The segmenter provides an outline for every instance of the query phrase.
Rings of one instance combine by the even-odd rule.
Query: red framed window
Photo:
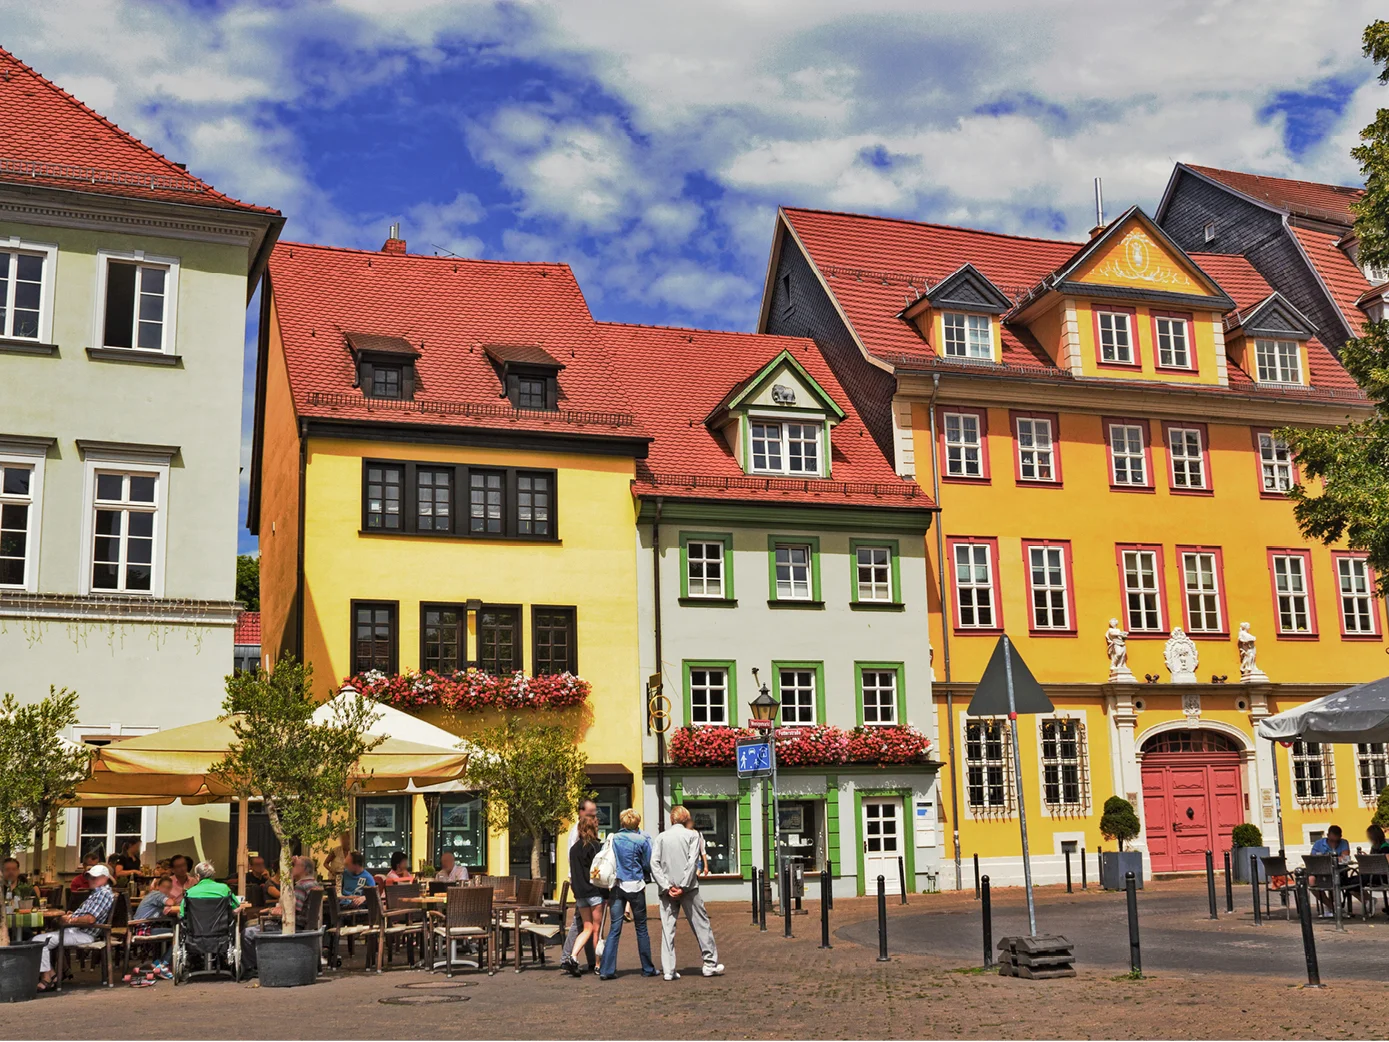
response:
[[[1021,543],[1028,584],[1030,630],[1037,635],[1076,633],[1074,590],[1071,557],[1071,545],[1069,540],[1025,540]]]
[[[954,595],[954,615],[955,629],[962,633],[1002,632],[1003,626],[998,594],[998,539],[991,537],[947,537],[947,543]]]
[[[1310,551],[1302,548],[1272,548],[1267,551],[1272,588],[1274,612],[1278,638],[1283,639],[1315,639],[1318,634]]]
[[[1223,579],[1223,553],[1221,547],[1199,546],[1177,546],[1177,558],[1182,584],[1184,630],[1193,636],[1228,637],[1229,629],[1226,594]]]
[[[1210,494],[1213,489],[1210,460],[1208,428],[1206,424],[1194,422],[1163,422],[1163,431],[1167,450],[1169,487],[1172,492],[1182,494]]]
[[[1141,365],[1136,330],[1136,312],[1131,308],[1096,308],[1093,313],[1097,364],[1102,367],[1137,368]]]
[[[1332,558],[1338,593],[1338,612],[1341,636],[1347,639],[1381,639],[1383,633],[1379,599],[1376,590],[1374,573],[1365,556],[1345,551],[1333,551]]]
[[[1161,545],[1147,544],[1116,544],[1116,551],[1123,608],[1124,627],[1132,634],[1166,635],[1165,586],[1163,551]]]
[[[1194,373],[1197,369],[1191,314],[1157,311],[1151,314],[1156,368]]]
[[[1010,413],[1014,442],[1015,479],[1020,483],[1060,485],[1061,481],[1061,468],[1059,434],[1059,416],[1054,413],[1015,412]]]
[[[967,481],[988,481],[990,476],[988,444],[987,411],[980,409],[944,408],[940,415],[939,444],[942,480]]]
[[[1145,419],[1106,418],[1102,420],[1109,462],[1111,490],[1153,491],[1154,485],[1149,421]]]

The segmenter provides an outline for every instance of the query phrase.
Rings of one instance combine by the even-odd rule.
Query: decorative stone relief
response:
[[[1164,652],[1165,663],[1171,674],[1171,682],[1175,684],[1197,683],[1196,671],[1199,664],[1199,655],[1195,644],[1181,627],[1175,627],[1165,645]]]
[[[1109,626],[1105,634],[1106,647],[1109,660],[1109,683],[1136,683],[1136,679],[1127,663],[1126,631],[1119,627],[1119,619],[1111,618]]]
[[[1250,622],[1240,622],[1237,639],[1240,667],[1241,683],[1264,683],[1269,681],[1268,675],[1257,665],[1257,637],[1250,632]]]
[[[774,384],[771,391],[774,404],[785,406],[794,406],[796,403],[796,394],[794,388],[783,384]]]
[[[1195,725],[1199,723],[1201,708],[1200,693],[1184,693],[1182,697],[1182,709],[1189,723]]]

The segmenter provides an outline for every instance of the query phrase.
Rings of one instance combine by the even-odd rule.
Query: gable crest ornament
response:
[[[1126,234],[1120,244],[1120,248],[1114,251],[1106,262],[1095,269],[1097,274],[1121,279],[1173,285],[1188,285],[1191,281],[1182,273],[1161,263],[1161,253],[1148,236],[1138,229],[1133,229]]]
[[[1164,659],[1171,676],[1171,682],[1175,684],[1186,684],[1197,683],[1196,671],[1199,665],[1199,655],[1195,644],[1181,627],[1175,627],[1164,647]]]
[[[772,399],[774,404],[784,406],[794,406],[796,403],[796,393],[793,387],[782,384],[774,384],[771,390]]]

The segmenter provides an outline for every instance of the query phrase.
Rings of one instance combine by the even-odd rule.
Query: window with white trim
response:
[[[1294,741],[1291,751],[1291,757],[1295,799],[1299,803],[1312,803],[1331,804],[1335,802],[1334,765],[1331,746],[1325,743],[1307,742],[1300,739]]]
[[[1197,489],[1202,490],[1207,489],[1201,428],[1168,428],[1168,436],[1172,486],[1178,489]]]
[[[40,341],[44,325],[44,282],[51,265],[49,258],[45,253],[16,249],[0,251],[0,337]]]
[[[33,557],[31,532],[36,518],[35,490],[35,467],[28,465],[0,460],[0,587],[26,588]]]
[[[686,545],[687,573],[687,597],[724,598],[724,562],[725,544],[719,541],[691,541]]]
[[[1112,466],[1113,484],[1129,486],[1147,486],[1146,462],[1143,425],[1113,423],[1108,426]]]
[[[98,470],[95,476],[95,489],[91,588],[95,591],[127,593],[151,593],[154,585],[154,559],[158,506],[158,475],[153,473]]]
[[[1097,322],[1100,340],[1100,361],[1118,364],[1132,364],[1134,361],[1130,315],[1124,312],[1098,311]]]
[[[1035,629],[1066,630],[1070,627],[1065,550],[1064,546],[1031,546],[1027,548],[1029,582],[1032,599],[1033,624]]]
[[[1293,487],[1293,468],[1289,446],[1284,439],[1267,432],[1259,432],[1258,442],[1261,470],[1262,487],[1265,492],[1287,492]]]
[[[860,673],[863,719],[865,725],[889,726],[898,724],[898,675],[896,670],[863,668]]]
[[[966,721],[964,746],[967,805],[972,813],[1005,812],[1011,808],[1010,771],[1008,760],[1009,732],[1007,722],[1000,719],[982,719]]]
[[[1020,478],[1024,480],[1041,481],[1055,481],[1055,475],[1053,467],[1053,437],[1052,422],[1049,418],[1022,417],[1017,420],[1016,436]]]
[[[778,545],[774,548],[775,590],[775,600],[811,600],[813,591],[812,574],[812,547],[804,544]]]
[[[983,358],[993,360],[992,321],[990,315],[982,315],[945,312],[943,316],[944,341],[945,355],[951,357]]]
[[[116,808],[81,808],[79,824],[79,856],[84,858],[87,853],[95,852],[105,859],[124,852],[127,843],[143,839],[144,809],[137,806]]]
[[[857,600],[861,602],[891,602],[893,597],[891,574],[891,548],[887,546],[857,546],[855,552]]]
[[[1274,554],[1271,559],[1274,576],[1274,583],[1279,632],[1287,634],[1312,633],[1312,624],[1308,589],[1307,560],[1302,554]]]
[[[948,412],[943,414],[943,423],[946,459],[946,472],[948,476],[975,478],[983,476],[980,419],[976,413],[958,413]]]
[[[1043,802],[1052,811],[1072,811],[1084,809],[1087,799],[1084,765],[1084,723],[1075,719],[1049,719],[1040,721]]]
[[[1188,341],[1186,320],[1181,318],[1159,316],[1154,319],[1158,351],[1158,364],[1165,367],[1178,368],[1191,368],[1191,358]]]
[[[102,331],[102,347],[127,348],[154,351],[164,351],[169,340],[168,327],[169,296],[173,281],[169,264],[106,258]]]
[[[1389,784],[1389,743],[1357,743],[1356,748],[1357,776],[1360,796],[1362,803],[1372,806],[1377,805],[1380,794]]]
[[[1266,340],[1260,339],[1255,342],[1256,367],[1258,382],[1302,383],[1301,352],[1299,342],[1287,340]]]
[[[728,672],[727,668],[703,667],[691,667],[689,671],[690,681],[690,723],[699,726],[726,726],[728,722]]]
[[[1218,561],[1216,553],[1200,551],[1184,551],[1181,556],[1184,591],[1186,602],[1188,631],[1198,633],[1212,633],[1223,632],[1224,626],[1222,616],[1219,591]]]
[[[993,628],[996,624],[991,545],[985,543],[961,543],[954,543],[955,589],[959,628]]]
[[[815,673],[814,669],[782,668],[779,672],[779,683],[781,721],[784,726],[809,726],[816,724],[816,706]]]
[[[1134,549],[1122,551],[1122,570],[1127,628],[1131,631],[1161,631],[1163,618],[1158,576],[1158,565],[1157,550]]]
[[[820,440],[824,426],[817,423],[772,423],[753,420],[750,424],[752,469],[757,472],[818,475],[820,471]]]
[[[1338,557],[1336,562],[1339,587],[1342,628],[1346,634],[1365,635],[1374,635],[1377,630],[1368,562],[1365,558],[1347,557]]]

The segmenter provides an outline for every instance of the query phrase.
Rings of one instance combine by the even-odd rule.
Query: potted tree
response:
[[[270,673],[260,670],[229,675],[223,709],[236,737],[223,760],[212,769],[215,774],[241,795],[260,798],[280,846],[282,934],[261,934],[256,943],[261,987],[285,987],[312,984],[317,976],[323,931],[295,932],[294,889],[290,886],[292,846],[297,842],[305,849],[328,842],[345,828],[351,790],[361,757],[385,739],[368,733],[376,717],[366,699],[335,703],[333,719],[323,723],[313,720],[318,704],[311,694],[312,668],[285,655]]]
[[[41,847],[43,827],[52,809],[64,799],[70,799],[76,785],[88,775],[91,759],[87,749],[62,741],[59,733],[77,721],[77,693],[51,688],[49,695],[36,704],[21,705],[11,693],[0,699],[0,857],[9,857],[14,848],[32,836],[35,840],[35,859]],[[37,995],[41,946],[36,944],[11,944],[7,914],[0,913],[0,1002],[24,1001]]]
[[[1244,823],[1234,827],[1231,834],[1232,858],[1234,877],[1237,881],[1248,882],[1255,877],[1259,858],[1270,855],[1270,848],[1264,845],[1261,831],[1255,824]]]
[[[1128,800],[1116,795],[1109,798],[1104,805],[1100,828],[1102,835],[1117,842],[1119,849],[1113,852],[1101,852],[1101,885],[1106,890],[1124,890],[1127,873],[1132,872],[1139,888],[1143,887],[1143,864],[1141,851],[1124,851],[1124,843],[1135,838],[1140,834],[1141,826],[1133,806]]]

